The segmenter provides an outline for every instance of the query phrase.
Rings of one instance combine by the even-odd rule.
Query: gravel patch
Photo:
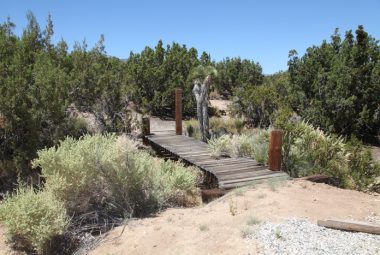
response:
[[[303,254],[328,255],[332,254],[339,255],[355,255],[359,254],[368,255],[380,255],[380,236],[363,233],[358,233],[348,232],[324,228],[301,219],[292,219],[280,224],[270,223],[265,223],[261,224],[250,238],[254,239],[258,241],[260,254]]]

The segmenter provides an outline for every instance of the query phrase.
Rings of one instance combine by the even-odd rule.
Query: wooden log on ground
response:
[[[272,130],[270,134],[269,154],[268,163],[268,169],[275,171],[279,171],[281,170],[282,158],[282,154],[281,156],[282,150],[282,140],[283,132],[280,130]]]
[[[176,135],[182,135],[182,89],[176,88],[175,93],[175,112],[176,130]]]
[[[365,222],[342,221],[338,220],[318,220],[317,224],[324,227],[329,228],[346,231],[361,232],[380,235],[380,225],[373,224]]]

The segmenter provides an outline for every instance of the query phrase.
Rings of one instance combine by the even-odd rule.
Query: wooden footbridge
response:
[[[171,157],[174,157],[199,168],[205,173],[205,184],[210,187],[215,187],[223,189],[233,188],[243,186],[258,181],[264,181],[269,179],[289,176],[284,172],[280,171],[281,165],[281,155],[282,131],[272,131],[270,140],[270,144],[268,166],[259,165],[256,161],[250,158],[228,158],[216,159],[211,157],[207,144],[190,137],[182,136],[182,91],[176,88],[176,112],[175,117],[176,121],[175,130],[154,130],[150,133],[150,128],[149,119],[143,119],[143,133],[145,143],[149,143],[153,148]]]

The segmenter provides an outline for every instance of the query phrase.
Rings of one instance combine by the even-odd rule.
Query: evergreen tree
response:
[[[321,45],[309,48],[303,57],[299,58],[294,50],[290,55],[289,66],[290,82],[289,93],[293,109],[304,118],[327,131],[344,135],[369,136],[378,134],[380,124],[379,108],[380,86],[378,76],[380,47],[377,41],[366,33],[363,26],[359,26],[354,37],[351,31],[346,32],[343,41],[337,31],[331,36],[331,42],[324,41]]]

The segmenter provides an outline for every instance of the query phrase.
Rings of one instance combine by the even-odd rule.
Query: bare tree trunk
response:
[[[196,101],[196,105],[197,117],[201,134],[201,138],[203,141],[203,125],[202,118],[203,120],[202,105],[201,88],[199,80],[195,80],[194,83],[193,93],[195,97]]]
[[[208,106],[208,87],[209,87],[207,83],[203,83],[201,87],[202,89],[202,112],[203,133],[203,141],[206,142],[209,137],[209,125]]]
[[[209,137],[209,126],[208,105],[208,92],[209,88],[208,83],[209,79],[207,78],[201,83],[198,79],[194,81],[194,85],[193,92],[195,96],[197,107],[197,116],[200,130],[201,134],[201,140],[205,142],[206,142]]]

